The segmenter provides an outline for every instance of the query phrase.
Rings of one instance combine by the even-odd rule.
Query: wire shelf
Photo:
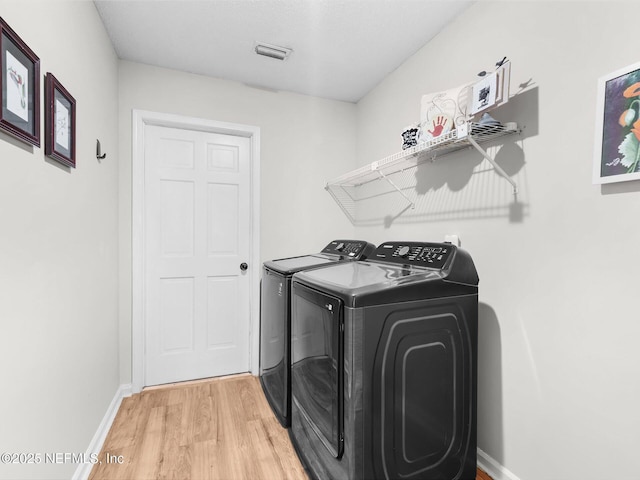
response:
[[[461,149],[472,147],[478,150],[513,187],[515,195],[517,191],[517,186],[484,150],[479,145],[493,140],[503,136],[519,132],[517,124],[512,122],[507,123],[483,124],[472,122],[468,122],[434,139],[404,150],[330,180],[326,184],[325,188],[332,196],[353,223],[356,219],[357,187],[361,186],[379,179],[384,179],[396,190],[403,195],[412,208],[413,202],[387,176],[418,165],[422,163]]]
[[[417,165],[423,162],[452,152],[461,149],[473,146],[469,140],[469,136],[478,143],[485,143],[502,136],[518,132],[517,124],[512,122],[503,124],[487,125],[471,122],[465,124],[430,141],[422,143],[340,176],[327,182],[326,187],[337,185],[344,187],[356,187],[381,178],[380,174],[389,175]]]

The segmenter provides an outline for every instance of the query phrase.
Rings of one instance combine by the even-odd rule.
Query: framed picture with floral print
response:
[[[640,180],[640,63],[636,63],[604,76],[599,79],[598,85],[593,174],[593,184],[602,184],[634,180]]]
[[[40,147],[40,60],[24,42],[9,26],[0,16],[0,53],[1,59],[0,86],[2,102],[0,110],[0,129],[24,142]]]

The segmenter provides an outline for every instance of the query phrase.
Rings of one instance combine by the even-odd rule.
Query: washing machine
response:
[[[302,462],[312,478],[322,480],[399,479],[476,480],[476,432],[478,277],[473,261],[467,252],[449,243],[387,242],[380,245],[369,259],[294,274],[292,282],[292,342],[291,346],[292,410],[290,437]]]
[[[290,404],[291,400],[290,387],[290,300],[291,278],[294,273],[367,258],[377,249],[373,244],[359,240],[333,240],[319,253],[267,261],[263,265],[263,273],[261,285],[260,344],[260,379],[264,393],[274,413],[282,425],[287,428],[290,424]]]

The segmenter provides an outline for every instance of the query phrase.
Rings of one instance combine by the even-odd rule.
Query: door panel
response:
[[[181,352],[191,352],[194,348],[193,322],[194,318],[194,278],[165,278],[160,281],[160,310],[161,354],[167,354]]]
[[[249,371],[249,274],[240,270],[239,265],[249,260],[250,231],[250,147],[248,138],[166,127],[145,126],[145,238],[144,242],[145,276],[145,386]]]
[[[195,186],[193,182],[161,180],[160,185],[160,228],[161,256],[165,258],[172,257],[194,257],[194,224]]]
[[[237,277],[232,276],[228,277],[208,277],[207,303],[209,311],[207,317],[209,321],[207,325],[207,350],[227,348],[233,348],[238,346],[237,330],[235,327],[241,320],[238,315],[238,311],[237,307],[240,287]],[[219,316],[224,321],[217,321]]]
[[[238,220],[237,213],[239,209],[239,192],[238,185],[214,183],[208,184],[208,209],[209,213],[208,226],[208,252],[210,256],[225,254],[237,254],[238,246]]]
[[[236,146],[209,143],[207,146],[207,166],[210,171],[215,171],[233,173],[238,172],[238,164],[239,152]]]
[[[180,168],[192,170],[195,168],[195,142],[189,139],[169,138],[158,138],[158,149],[165,153],[160,159],[161,163],[160,166],[164,168]]]

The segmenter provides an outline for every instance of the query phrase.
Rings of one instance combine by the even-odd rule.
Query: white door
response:
[[[249,275],[240,265],[250,260],[250,139],[242,137],[158,126],[146,125],[144,133],[144,261],[145,298],[144,321],[145,352],[144,357],[145,385],[152,385],[249,371]]]

